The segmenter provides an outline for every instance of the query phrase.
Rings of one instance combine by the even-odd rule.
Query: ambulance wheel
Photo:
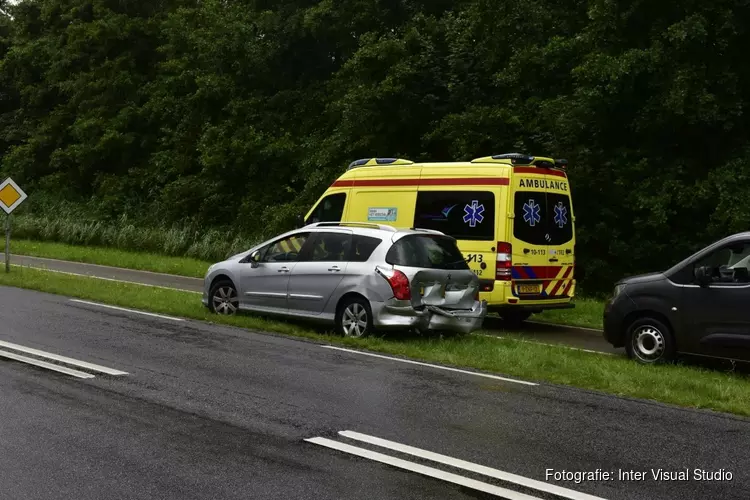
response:
[[[660,321],[649,317],[644,317],[636,320],[628,326],[626,340],[626,350],[628,357],[642,364],[659,364],[671,362],[675,359],[676,351],[675,342],[669,327]]]
[[[500,316],[507,327],[514,328],[521,326],[523,322],[530,318],[532,313],[527,311],[518,310],[502,312],[501,311]]]

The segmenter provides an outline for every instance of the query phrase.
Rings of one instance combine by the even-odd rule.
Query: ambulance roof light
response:
[[[414,162],[405,159],[395,158],[366,158],[362,159],[356,160],[350,163],[347,170],[358,167],[363,166],[390,165],[412,165]]]
[[[496,160],[509,159],[515,164],[516,163],[531,164],[535,159],[536,157],[520,153],[506,153],[508,154],[493,155],[491,158]]]
[[[567,159],[556,159],[545,157],[538,157],[520,153],[508,153],[473,159],[471,163],[498,163],[516,165],[532,165],[541,168],[554,168],[565,169],[568,163]]]

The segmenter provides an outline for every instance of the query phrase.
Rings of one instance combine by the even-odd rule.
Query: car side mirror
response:
[[[704,287],[710,285],[712,272],[710,266],[703,266],[695,268],[694,273],[695,281],[699,286]]]
[[[304,216],[302,214],[298,214],[296,217],[296,230],[305,226]]]
[[[256,250],[250,256],[249,262],[250,262],[252,268],[257,268],[259,265],[261,259],[261,255],[260,251]]]

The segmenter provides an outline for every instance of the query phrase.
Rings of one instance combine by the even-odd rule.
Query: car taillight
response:
[[[497,242],[496,271],[496,280],[503,281],[511,281],[512,256],[512,244],[505,242]]]
[[[411,300],[411,294],[409,281],[406,275],[402,272],[398,270],[394,270],[392,276],[384,276],[391,286],[394,296],[398,300]]]

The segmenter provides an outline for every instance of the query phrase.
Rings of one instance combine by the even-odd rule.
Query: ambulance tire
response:
[[[518,327],[532,315],[532,313],[528,311],[516,310],[511,311],[501,312],[500,316],[506,326],[512,328]]]
[[[628,327],[626,331],[625,346],[628,357],[642,364],[660,364],[672,362],[676,356],[676,344],[670,328],[661,321],[651,317],[641,317],[632,322]]]

